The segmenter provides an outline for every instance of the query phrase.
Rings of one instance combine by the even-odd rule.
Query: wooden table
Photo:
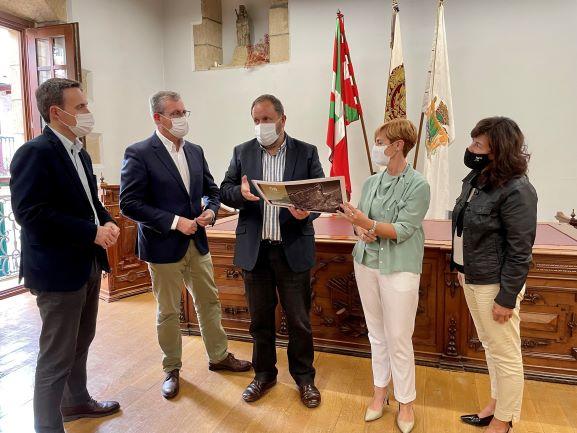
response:
[[[577,384],[577,230],[568,225],[541,222],[538,227],[533,259],[521,310],[522,322],[522,342],[526,376],[536,379]],[[444,220],[424,221],[426,241],[415,330],[413,338],[417,362],[421,364],[474,371],[486,371],[482,346],[479,341],[456,275],[449,268],[450,248],[450,222]],[[311,317],[316,350],[359,356],[370,356],[370,347],[359,296],[354,276],[351,253],[355,240],[350,224],[336,217],[320,217],[315,222],[317,254],[317,265],[312,269],[313,303]],[[219,289],[222,306],[224,328],[231,339],[251,340],[248,330],[250,319],[245,299],[242,272],[232,264],[234,251],[237,215],[218,221],[208,232],[216,283]],[[185,334],[199,334],[192,298],[183,290],[181,328]],[[277,311],[277,344],[283,347],[287,345],[287,326],[281,307]]]

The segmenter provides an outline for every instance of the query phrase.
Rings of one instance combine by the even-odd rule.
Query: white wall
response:
[[[446,3],[446,23],[452,79],[457,138],[452,146],[451,163],[451,193],[454,198],[467,171],[462,162],[463,151],[469,142],[469,132],[478,120],[485,116],[506,115],[516,120],[525,133],[531,154],[530,176],[539,194],[539,219],[550,220],[557,210],[577,207],[577,199],[568,187],[577,181],[577,147],[574,143],[574,124],[577,117],[577,1],[559,0],[544,3],[538,0],[482,1],[460,0]],[[389,54],[390,13],[389,2],[378,0],[347,1],[343,0],[289,0],[291,57],[289,62],[252,69],[233,69],[191,72],[191,22],[198,19],[192,11],[189,16],[179,15],[177,20],[165,19],[165,62],[165,86],[181,92],[192,114],[190,139],[202,145],[216,180],[221,180],[227,167],[233,146],[252,137],[253,129],[249,111],[251,101],[261,93],[275,93],[286,105],[288,134],[317,145],[327,173],[329,169],[325,142],[329,101],[335,12],[339,8],[345,15],[345,24],[365,115],[369,138],[382,119]],[[405,0],[400,2],[407,82],[409,117],[417,124],[427,69],[436,13],[436,2],[429,0]],[[349,130],[354,202],[368,170],[359,122]],[[187,2],[183,0],[166,0],[166,4]]]
[[[335,11],[340,8],[344,14],[347,34],[360,91],[369,137],[382,120],[389,55],[390,3],[380,0],[289,0],[291,57],[289,62],[247,70],[243,68],[193,72],[192,24],[200,22],[200,0],[100,0],[97,6],[92,0],[69,0],[69,20],[79,22],[83,69],[91,69],[94,100],[90,102],[97,119],[96,132],[102,132],[104,143],[104,175],[110,183],[118,182],[122,154],[127,145],[148,135],[153,127],[148,113],[147,97],[157,89],[168,88],[181,92],[188,107],[192,112],[189,139],[203,146],[215,179],[220,182],[228,165],[233,146],[252,137],[253,129],[249,111],[252,100],[261,93],[275,93],[286,105],[288,133],[318,146],[325,169],[328,174],[328,149],[325,145],[331,76]],[[455,197],[466,171],[461,158],[469,139],[469,132],[479,118],[494,115],[507,115],[516,120],[525,133],[531,154],[530,176],[539,194],[539,219],[550,220],[557,210],[577,207],[577,200],[570,186],[577,182],[577,147],[574,143],[573,125],[577,116],[577,1],[557,0],[545,3],[538,0],[483,1],[461,0],[446,3],[446,20],[457,136],[451,150],[451,194]],[[436,11],[435,0],[402,0],[401,14],[407,82],[409,116],[416,124],[425,82]],[[360,187],[368,172],[360,125],[357,121],[349,130],[350,159],[353,183],[353,201],[357,200]],[[232,17],[237,2],[225,0],[223,15]]]
[[[163,44],[163,11],[162,2],[153,0],[68,0],[68,22],[79,22],[79,27],[82,68],[91,71],[89,85],[93,88],[88,92],[93,95],[93,100],[89,100],[89,106],[95,116],[96,122],[94,132],[102,133],[103,157],[103,167],[94,167],[97,177],[102,172],[107,182],[118,183],[120,178],[120,167],[125,147],[150,135],[154,129],[148,110],[148,97],[164,85],[162,56]]]

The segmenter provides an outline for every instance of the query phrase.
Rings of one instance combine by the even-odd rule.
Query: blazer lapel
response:
[[[251,159],[256,165],[252,171],[254,175],[253,179],[259,180],[263,180],[263,173],[262,160],[263,150],[262,148],[255,139],[253,143],[253,156]],[[250,173],[246,173],[248,178],[250,182]]]
[[[295,144],[293,140],[290,136],[286,135],[286,152],[285,167],[283,175],[283,181],[289,181],[293,180],[296,163],[298,159],[298,151]]]
[[[176,181],[185,194],[188,196],[188,193],[184,184],[181,176],[172,158],[164,145],[155,133],[152,139],[152,146],[156,155]]]
[[[52,144],[56,152],[59,156],[67,172],[81,197],[82,197],[86,200],[86,204],[90,207],[90,203],[87,196],[78,174],[78,172],[72,161],[71,157],[68,153],[64,145],[56,135],[52,131],[49,127],[45,127],[44,134],[48,137]]]
[[[256,139],[253,139],[252,147],[251,156],[249,160],[255,167],[247,167],[246,173],[242,173],[242,176],[246,174],[252,190],[253,194],[258,195],[252,184],[252,179],[259,180],[263,180],[263,173],[262,160],[263,150],[262,148]],[[264,212],[264,200],[260,199],[259,202],[259,206],[262,214]]]
[[[186,141],[183,145],[183,150],[185,153],[185,155],[189,172],[189,187],[190,195],[192,198],[193,188],[194,187],[193,183],[194,174],[197,169],[198,165],[194,165],[193,162],[195,158],[192,152],[190,145],[186,145]],[[201,188],[201,196],[202,194],[202,186]],[[202,160],[200,163],[202,167]]]
[[[79,158],[82,164],[88,183],[92,196],[93,199],[98,196],[97,192],[94,188],[94,186],[91,178],[93,174],[89,167],[85,157],[82,152],[87,152],[84,150],[80,152],[79,153]]]

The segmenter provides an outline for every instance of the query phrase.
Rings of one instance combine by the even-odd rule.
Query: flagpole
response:
[[[416,143],[414,159],[413,167],[415,170],[417,169],[418,157],[420,143],[421,139],[422,129],[424,118],[424,113],[422,110],[421,113],[418,131],[417,143]]]
[[[361,109],[359,118],[360,117],[363,134],[365,144],[365,148],[369,167],[369,171],[371,175],[375,174],[371,162],[371,156],[369,148],[367,135],[364,121],[364,117],[362,109]],[[352,75],[353,85],[358,88],[356,84],[356,79],[354,75]],[[360,100],[360,96],[357,94],[358,103],[361,108],[362,106]],[[349,58],[352,64],[352,59],[350,59],[350,51],[349,54]]]

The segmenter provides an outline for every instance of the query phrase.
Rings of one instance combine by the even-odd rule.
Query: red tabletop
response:
[[[577,229],[566,224],[548,223],[539,223],[538,225],[535,243],[535,248],[558,247],[569,247],[569,249],[577,249]],[[323,216],[314,220],[314,225],[317,238],[322,239],[348,240],[352,241],[355,240],[351,224],[339,217],[333,216]],[[451,239],[451,222],[447,220],[425,220],[423,223],[427,243],[450,243]],[[213,227],[208,229],[209,236],[212,234],[234,234],[237,223],[237,217],[235,216],[218,220]]]

